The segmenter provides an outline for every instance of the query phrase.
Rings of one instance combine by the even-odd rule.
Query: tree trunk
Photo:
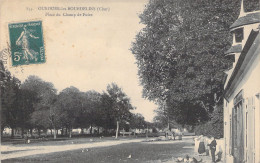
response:
[[[117,121],[116,136],[115,138],[117,139],[118,138],[119,128],[119,121]]]
[[[81,135],[85,134],[84,133],[84,129],[82,127],[81,129]]]
[[[69,138],[73,137],[72,136],[72,130],[73,129],[69,128]]]
[[[98,125],[98,136],[100,132],[100,127]]]
[[[62,137],[64,134],[64,128],[62,126],[61,133]]]
[[[68,133],[68,128],[66,127],[65,134],[67,137]]]
[[[90,131],[91,137],[92,135],[92,123],[91,126]]]
[[[41,134],[41,130],[39,129],[38,129],[38,134],[39,138]]]
[[[148,127],[147,125],[147,127],[146,138],[148,138],[148,129],[149,131]]]
[[[14,128],[11,128],[11,138],[14,138]]]
[[[33,135],[32,129],[33,131],[33,129],[31,127],[30,132],[31,138]]]
[[[54,134],[54,139],[56,139],[57,138],[56,133],[56,128],[54,126],[54,131],[53,136]]]
[[[51,135],[53,135],[52,130],[53,129],[50,129],[51,133]]]
[[[169,115],[168,118],[168,123],[167,121],[168,125],[168,129],[170,132],[170,126],[169,119]]]

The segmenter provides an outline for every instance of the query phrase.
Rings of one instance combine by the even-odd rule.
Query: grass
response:
[[[158,160],[162,161],[170,160],[174,157],[184,156],[184,155],[192,153],[194,149],[184,148],[182,147],[186,146],[190,146],[192,144],[190,143],[179,142],[174,144],[164,144],[142,143],[128,143],[114,146],[104,147],[85,149],[76,150],[72,151],[58,152],[49,154],[30,156],[22,158],[18,158],[5,160],[2,161],[3,163],[8,162],[61,162],[90,163],[114,163],[125,162],[134,163],[145,162],[158,161]],[[128,158],[130,154],[132,158]]]

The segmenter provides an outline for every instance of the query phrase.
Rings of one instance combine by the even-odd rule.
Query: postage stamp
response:
[[[8,24],[9,32],[10,43],[11,55],[12,65],[14,66],[32,64],[38,64],[43,63],[46,61],[44,44],[42,28],[42,21],[29,21],[31,22],[26,22],[12,23]]]

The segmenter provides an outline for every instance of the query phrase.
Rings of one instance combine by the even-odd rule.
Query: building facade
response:
[[[260,36],[259,32],[260,16],[260,11],[248,12],[244,12],[243,0],[242,0],[240,14],[237,20],[231,25],[231,32],[233,35],[233,43],[231,48],[225,53],[229,57],[233,57],[233,67],[226,72],[227,76],[225,83],[224,90],[224,142],[225,146],[224,153],[224,158],[227,163],[260,163],[260,110],[260,61]]]

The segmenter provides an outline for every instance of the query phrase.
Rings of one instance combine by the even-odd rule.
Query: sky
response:
[[[101,93],[106,90],[106,86],[113,82],[117,83],[131,99],[132,105],[136,107],[135,113],[141,113],[147,121],[152,121],[155,114],[154,111],[157,107],[154,103],[142,98],[142,87],[139,80],[137,67],[135,58],[130,49],[136,35],[143,27],[138,16],[143,10],[147,1],[143,0],[101,0],[73,1],[73,4],[69,1],[36,1],[21,1],[15,0],[10,2],[2,1],[0,13],[1,29],[1,49],[6,48],[9,41],[8,34],[8,23],[13,22],[21,22],[35,20],[42,20],[43,26],[43,33],[46,57],[46,63],[42,64],[11,67],[10,60],[7,65],[8,69],[23,82],[29,75],[36,75],[48,82],[52,82],[57,90],[60,91],[70,86],[74,86],[82,91],[95,90]],[[59,7],[68,9],[70,7],[85,7],[95,9],[90,11],[46,10],[46,7]],[[78,14],[78,13],[87,15],[92,14],[92,16],[66,16],[70,14]],[[49,16],[57,14],[58,13],[62,16]]]

